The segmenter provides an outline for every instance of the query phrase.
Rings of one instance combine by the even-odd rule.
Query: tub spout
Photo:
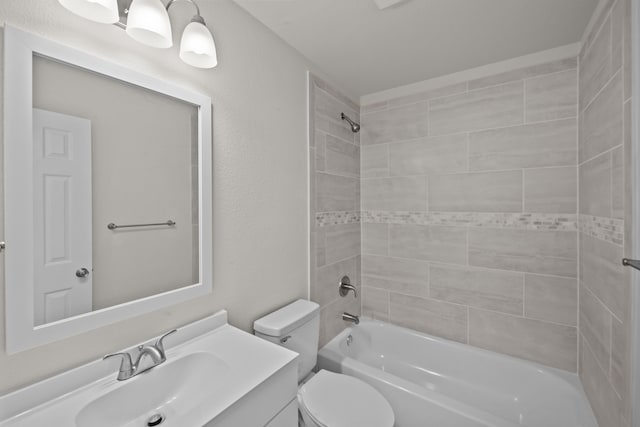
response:
[[[343,320],[352,322],[357,325],[359,324],[359,317],[355,315],[349,314],[351,313],[344,312],[342,316],[342,318]]]

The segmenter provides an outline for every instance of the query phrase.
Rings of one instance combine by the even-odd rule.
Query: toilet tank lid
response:
[[[277,337],[282,336],[304,324],[318,313],[319,307],[317,303],[311,301],[299,299],[253,322],[254,331],[270,336]]]

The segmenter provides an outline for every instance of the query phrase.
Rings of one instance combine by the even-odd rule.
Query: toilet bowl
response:
[[[298,397],[299,410],[306,427],[352,427],[357,426],[380,427],[392,427],[394,423],[394,414],[390,405],[380,393],[368,384],[356,378],[324,370],[320,371],[299,388]]]
[[[309,427],[393,427],[395,419],[391,406],[381,394],[370,385],[354,377],[323,370],[313,374],[317,359],[317,350],[319,334],[319,305],[308,300],[298,300],[253,322],[255,335],[299,353],[299,361],[298,374],[299,388],[297,397],[300,416],[300,426]]]

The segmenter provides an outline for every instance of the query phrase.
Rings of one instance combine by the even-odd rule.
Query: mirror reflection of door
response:
[[[91,120],[33,108],[33,127],[34,218],[34,231],[35,247],[41,249],[35,254],[34,295],[34,324],[39,325],[92,311],[92,247]]]

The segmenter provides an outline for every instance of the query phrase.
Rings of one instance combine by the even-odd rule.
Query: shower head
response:
[[[346,115],[343,113],[341,113],[341,119],[344,120],[345,120],[350,124],[352,132],[354,133],[358,133],[360,130],[360,124],[359,124],[355,122]]]

